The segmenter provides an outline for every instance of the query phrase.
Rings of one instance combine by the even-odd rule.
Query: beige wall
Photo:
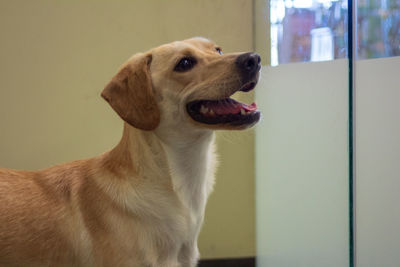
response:
[[[212,39],[221,45],[225,52],[253,50],[252,23],[252,1],[242,0],[104,1],[8,1],[0,0],[0,31],[2,33],[0,47],[0,166],[21,169],[36,169],[67,161],[90,157],[109,149],[120,139],[122,124],[120,120],[99,96],[103,87],[121,64],[132,54],[166,42],[196,36],[204,36]],[[209,201],[204,226],[199,243],[203,258],[255,256],[254,204],[253,131],[241,132],[222,132],[218,134],[218,148],[221,155],[221,162],[215,190]]]

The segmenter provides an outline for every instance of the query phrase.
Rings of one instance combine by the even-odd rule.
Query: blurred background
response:
[[[256,93],[235,95],[242,101],[250,103],[255,99],[264,115],[255,129],[240,132],[217,132],[217,141],[220,164],[214,193],[210,196],[199,244],[202,261],[200,266],[323,267],[327,266],[400,267],[400,212],[398,208],[400,183],[400,126],[398,121],[400,90],[396,77],[400,69],[400,0],[173,0],[121,1],[91,0],[82,1],[18,0],[10,1],[0,0],[0,166],[17,169],[40,169],[68,161],[92,157],[112,148],[118,142],[122,132],[122,122],[100,96],[100,92],[118,69],[131,55],[168,42],[198,36],[209,38],[221,46],[224,52],[255,51],[261,55],[263,68]]]

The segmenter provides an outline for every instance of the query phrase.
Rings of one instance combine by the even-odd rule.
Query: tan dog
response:
[[[213,43],[203,38],[194,38],[188,40],[167,44],[135,56],[127,61],[101,94],[125,122],[123,135],[119,144],[112,150],[92,159],[73,162],[38,171],[18,171],[0,168],[0,266],[89,266],[188,267],[196,265],[198,258],[197,239],[203,219],[206,201],[214,182],[215,161],[213,129],[245,129],[255,124],[261,117],[254,104],[247,105],[228,98],[238,90],[249,91],[257,84],[260,67],[260,57],[253,53],[222,54],[220,49]]]

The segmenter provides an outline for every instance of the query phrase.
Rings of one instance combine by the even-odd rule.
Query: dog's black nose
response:
[[[241,73],[245,79],[249,79],[252,77],[260,70],[261,66],[261,60],[260,56],[256,53],[247,53],[240,55],[236,60],[236,65]]]

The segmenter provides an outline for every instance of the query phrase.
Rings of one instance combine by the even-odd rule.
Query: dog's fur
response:
[[[197,239],[203,219],[206,200],[213,187],[216,162],[214,151],[214,129],[243,129],[251,125],[233,126],[228,124],[206,125],[194,121],[187,114],[186,105],[189,101],[199,99],[217,99],[231,95],[242,86],[235,61],[240,54],[219,55],[214,43],[202,38],[195,38],[168,44],[134,56],[126,62],[101,94],[125,122],[123,135],[119,144],[112,150],[92,159],[77,161],[38,171],[19,171],[0,168],[0,266],[119,266],[145,266],[180,267],[195,266],[198,259]],[[191,72],[173,72],[174,67],[181,57],[189,54],[198,59],[197,65]]]

